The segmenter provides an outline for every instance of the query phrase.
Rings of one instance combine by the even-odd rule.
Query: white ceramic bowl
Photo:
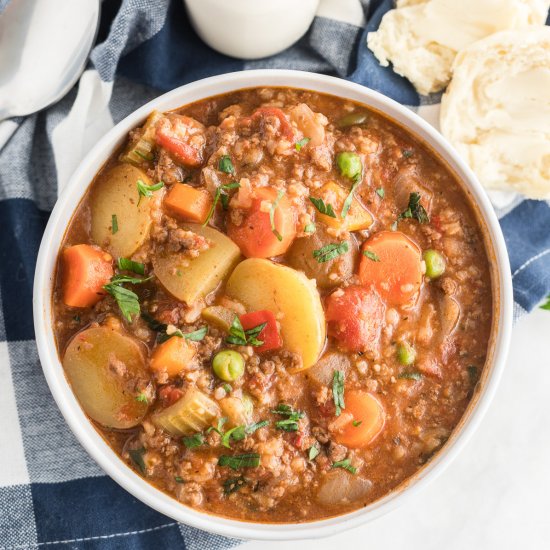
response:
[[[296,71],[259,70],[221,75],[186,85],[163,95],[140,108],[122,121],[99,141],[79,166],[57,203],[50,217],[39,252],[34,285],[34,321],[39,354],[49,387],[65,419],[80,442],[106,473],[137,498],[162,513],[188,525],[231,537],[255,539],[282,540],[325,537],[375,519],[411,497],[444,469],[460,450],[476,428],[490,403],[505,365],[511,331],[513,302],[509,262],[501,230],[493,209],[483,189],[472,173],[438,132],[412,112],[390,99],[365,87],[336,78]],[[284,524],[264,524],[238,521],[214,516],[186,507],[147,483],[122,462],[93,427],[79,406],[66,379],[56,351],[51,320],[51,297],[54,269],[58,250],[68,223],[94,176],[113,151],[126,138],[128,131],[140,124],[153,109],[167,111],[210,96],[255,86],[286,86],[318,91],[361,102],[388,115],[430,145],[456,173],[474,202],[487,227],[490,262],[494,267],[494,285],[497,290],[493,344],[479,387],[464,417],[443,449],[414,476],[388,495],[366,507],[338,517],[306,523]]]
[[[258,59],[276,54],[292,45],[304,35],[312,22],[320,0],[184,0],[192,24],[199,36],[212,48],[227,55],[244,59]]]

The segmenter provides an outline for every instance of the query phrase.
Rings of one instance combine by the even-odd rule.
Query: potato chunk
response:
[[[284,348],[300,355],[303,365],[293,371],[305,370],[315,364],[324,346],[326,335],[324,313],[319,294],[314,281],[310,280],[302,273],[290,268],[265,259],[251,258],[242,262],[237,266],[228,280],[226,290],[229,295],[244,304],[249,311],[270,310],[275,314],[280,325]]]
[[[215,289],[220,282],[226,277],[238,261],[240,257],[240,250],[230,239],[215,229],[194,224],[184,226],[191,231],[208,239],[210,246],[207,250],[203,251],[195,258],[190,258],[184,253],[165,253],[153,258],[153,265],[155,274],[164,287],[176,298],[183,301],[189,305],[202,298]]]
[[[137,401],[136,397],[149,382],[149,375],[146,369],[144,351],[135,339],[121,332],[118,328],[105,326],[87,329],[77,334],[69,343],[63,359],[63,366],[72,388],[84,411],[94,420],[106,427],[121,429],[131,428],[139,423],[146,414],[148,407],[147,402]]]
[[[107,250],[115,257],[127,257],[134,253],[143,243],[148,236],[151,223],[151,197],[142,197],[140,202],[137,184],[138,179],[149,186],[153,183],[145,172],[138,168],[129,164],[121,164],[101,173],[94,186],[91,199],[91,230],[92,238],[96,244]]]

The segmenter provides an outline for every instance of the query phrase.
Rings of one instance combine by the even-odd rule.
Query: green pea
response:
[[[337,127],[344,128],[365,123],[368,117],[367,113],[363,111],[358,111],[347,114],[343,117],[337,122]]]
[[[429,249],[424,252],[423,256],[426,266],[426,276],[432,279],[438,278],[445,272],[446,266],[445,259],[437,250]]]
[[[416,357],[416,352],[414,348],[407,342],[403,342],[398,345],[397,350],[397,357],[400,364],[404,366],[408,366],[412,365],[415,361]]]
[[[222,350],[214,356],[213,363],[213,369],[215,374],[222,380],[229,382],[235,381],[243,375],[245,367],[244,360],[241,354],[232,350]]]
[[[362,172],[362,165],[361,160],[358,154],[351,152],[342,152],[337,155],[336,161],[341,174],[343,176],[352,180],[360,176]]]

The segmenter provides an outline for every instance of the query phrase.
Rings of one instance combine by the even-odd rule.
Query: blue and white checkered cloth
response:
[[[88,147],[123,117],[160,93],[209,75],[254,68],[294,68],[346,77],[377,90],[424,114],[436,110],[439,97],[420,97],[406,80],[380,66],[366,46],[366,32],[376,29],[383,14],[392,6],[390,0],[362,0],[360,16],[351,22],[349,13],[317,16],[307,34],[297,44],[275,57],[257,61],[244,62],[217,54],[200,41],[189,24],[181,0],[111,0],[102,4],[102,19],[98,40],[81,81],[65,98],[45,112],[15,120],[16,131],[0,152],[0,409],[2,436],[0,448],[0,549],[53,548],[98,548],[137,549],[178,548],[199,549],[228,547],[239,543],[179,524],[143,505],[106,476],[77,442],[58,412],[42,374],[34,340],[32,313],[32,286],[36,257],[42,233],[57,196]],[[498,212],[510,254],[516,305],[519,313],[531,310],[550,290],[550,207],[549,203],[517,199]],[[0,13],[8,1],[0,0]]]

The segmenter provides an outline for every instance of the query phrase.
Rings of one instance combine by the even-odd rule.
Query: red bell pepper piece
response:
[[[259,333],[256,337],[256,339],[263,342],[263,344],[255,348],[257,352],[261,352],[268,351],[280,348],[282,345],[282,340],[278,328],[274,314],[268,310],[262,310],[244,314],[239,317],[241,323],[245,331],[252,329],[266,322],[266,325]]]
[[[198,167],[203,163],[199,151],[184,141],[174,137],[167,132],[166,132],[164,128],[158,128],[156,135],[156,140],[159,145],[170,153],[179,161],[183,164],[190,167]]]
[[[280,123],[280,132],[286,139],[292,143],[295,143],[295,134],[293,128],[285,114],[281,109],[274,107],[260,107],[249,117],[244,117],[241,121],[246,122],[250,121],[252,122],[269,116],[273,116],[279,119]]]

